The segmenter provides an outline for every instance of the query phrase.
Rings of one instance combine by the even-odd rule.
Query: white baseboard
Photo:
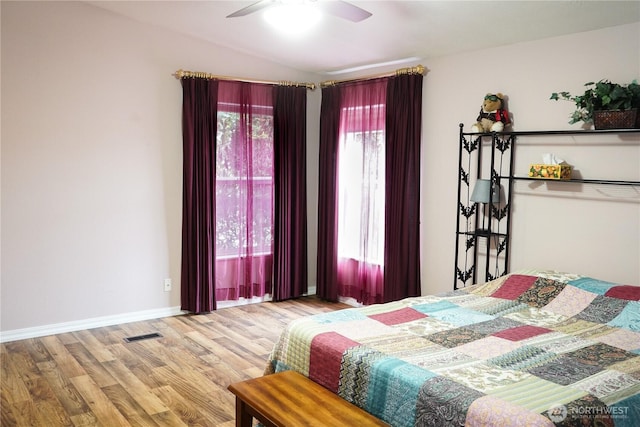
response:
[[[99,317],[81,320],[60,323],[27,328],[0,332],[0,343],[45,336],[82,330],[140,321],[172,316],[179,315],[184,313],[179,306],[165,308],[141,311],[116,315]]]
[[[51,335],[109,326],[133,322],[180,315],[186,313],[178,306],[165,308],[141,311],[116,315],[99,317],[87,319],[13,330],[5,331],[0,332],[0,343],[8,342]],[[229,301],[219,302],[217,305],[219,309],[253,303],[262,302],[258,299],[246,300],[242,299],[238,301]],[[310,286],[306,295],[314,295],[316,290],[316,286]],[[270,300],[269,294],[265,300]]]

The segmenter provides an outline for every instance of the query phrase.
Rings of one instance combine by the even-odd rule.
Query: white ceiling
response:
[[[350,1],[356,5],[371,12],[373,16],[361,22],[355,23],[332,16],[324,16],[319,26],[305,36],[293,39],[269,28],[259,12],[244,17],[226,18],[230,13],[258,1],[87,1],[94,5],[145,23],[149,23],[305,71],[323,74],[331,72],[338,74],[346,69],[414,58],[399,67],[415,65],[433,57],[592,30],[640,21],[640,1],[454,1]]]

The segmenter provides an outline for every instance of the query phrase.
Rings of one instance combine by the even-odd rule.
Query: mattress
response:
[[[544,271],[529,271],[510,274],[489,282],[442,294],[403,299],[399,301],[343,310],[301,318],[290,323],[282,333],[271,354],[265,373],[295,370],[393,426],[523,425],[538,426],[567,425],[640,426],[640,287],[613,283],[579,275]]]

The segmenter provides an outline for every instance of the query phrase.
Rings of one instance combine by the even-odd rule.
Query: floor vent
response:
[[[148,333],[150,334],[146,334],[137,336],[128,337],[124,338],[124,341],[129,343],[130,342],[135,342],[143,340],[162,337],[162,335],[158,333]]]

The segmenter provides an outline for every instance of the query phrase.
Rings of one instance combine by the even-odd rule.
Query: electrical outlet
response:
[[[164,291],[167,292],[171,291],[172,289],[172,282],[170,278],[166,278],[165,280],[164,278]]]

